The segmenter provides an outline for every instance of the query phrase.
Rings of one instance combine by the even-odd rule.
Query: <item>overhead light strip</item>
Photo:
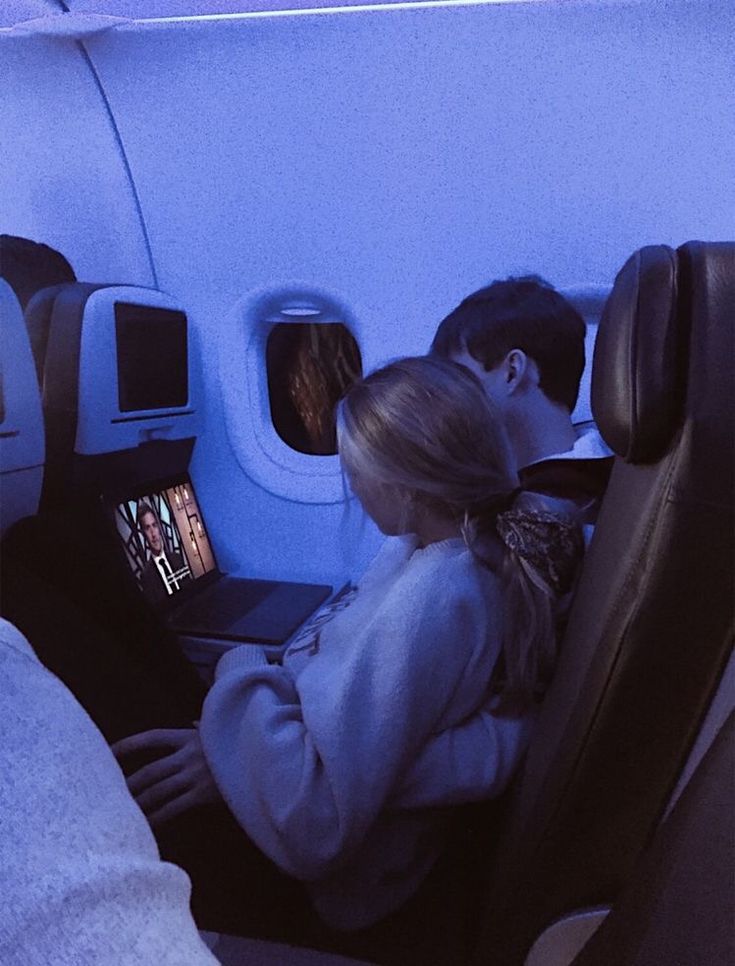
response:
[[[252,11],[237,13],[228,13],[131,19],[130,23],[143,26],[191,23],[205,23],[304,16],[315,16],[334,15],[347,13],[380,12],[442,8],[452,8],[520,4],[542,3],[548,0],[400,0],[400,2],[351,5],[275,10]]]
[[[179,16],[123,18],[92,13],[63,12],[20,22],[8,27],[0,27],[0,35],[28,37],[41,36],[56,37],[62,39],[82,39],[114,30],[124,30],[137,27],[152,27],[185,24],[206,24],[282,18],[326,16],[356,13],[370,13],[438,9],[485,7],[500,5],[527,5],[560,2],[574,2],[574,0],[400,0],[394,3],[381,3],[249,11],[234,13],[222,13],[183,15]]]

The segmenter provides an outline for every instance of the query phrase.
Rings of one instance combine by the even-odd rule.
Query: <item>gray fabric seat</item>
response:
[[[0,278],[0,323],[3,339],[3,353],[0,362],[0,489],[2,498],[0,502],[0,534],[4,534],[16,521],[37,511],[41,490],[45,457],[44,431],[40,395],[21,307],[9,284]]]

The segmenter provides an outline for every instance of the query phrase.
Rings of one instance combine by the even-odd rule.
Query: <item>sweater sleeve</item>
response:
[[[391,799],[392,806],[402,808],[421,808],[447,806],[497,797],[505,790],[525,753],[532,733],[535,714],[530,712],[514,717],[501,717],[494,713],[491,702],[462,722],[431,737],[408,769],[403,781]]]
[[[11,625],[0,618],[0,777],[0,807],[2,870],[2,901],[0,905],[0,962],[5,966],[46,966],[50,964],[113,963],[117,966],[138,966],[155,962],[156,966],[216,966],[216,962],[199,937],[189,909],[190,882],[181,869],[161,861],[146,819],[131,797],[119,767],[101,733],[64,684],[41,664],[26,639]]]
[[[205,703],[200,728],[205,752],[219,787],[238,820],[262,850],[291,875],[313,881],[332,873],[356,850],[430,734],[438,730],[449,708],[466,717],[479,700],[466,682],[473,682],[488,668],[486,601],[459,575],[438,580],[430,574],[414,583],[399,580],[368,621],[355,626],[355,621],[333,621],[331,643],[312,659],[295,681],[287,668],[272,665],[258,668],[235,666],[219,676]]]

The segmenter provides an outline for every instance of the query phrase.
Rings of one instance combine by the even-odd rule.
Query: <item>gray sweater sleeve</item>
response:
[[[436,567],[428,554],[422,563],[409,567],[386,593],[379,588],[369,618],[351,606],[325,630],[322,649],[295,679],[286,668],[231,666],[221,673],[206,701],[200,725],[204,749],[219,786],[239,821],[263,851],[292,875],[305,880],[317,880],[336,870],[359,846],[430,735],[468,716],[479,705],[484,687],[479,675],[490,673],[497,654],[497,643],[488,632],[487,601],[479,591],[466,559],[453,558]]]
[[[492,701],[464,721],[430,737],[418,756],[409,768],[400,786],[391,798],[391,805],[402,808],[423,808],[447,806],[496,797],[505,790],[525,753],[531,737],[535,714],[530,712],[514,717],[500,717],[493,712]]]

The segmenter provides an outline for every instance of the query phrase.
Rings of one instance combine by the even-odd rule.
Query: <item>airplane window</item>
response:
[[[336,504],[345,501],[345,487],[336,450],[334,410],[338,399],[362,373],[364,358],[363,313],[351,302],[327,290],[298,282],[252,292],[234,305],[224,320],[225,336],[220,343],[220,372],[227,431],[235,456],[248,477],[272,494],[299,503]]]
[[[270,408],[273,425],[280,438],[295,451],[311,455],[336,455],[335,405],[349,386],[362,375],[362,362],[357,342],[347,327],[341,322],[303,322],[278,322],[269,332],[266,347],[266,362]]]

